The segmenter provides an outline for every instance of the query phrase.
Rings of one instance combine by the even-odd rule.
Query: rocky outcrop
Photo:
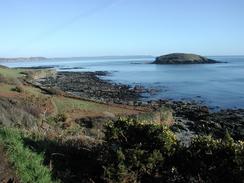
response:
[[[153,64],[202,64],[213,63],[217,63],[219,62],[199,55],[193,54],[177,53],[173,53],[171,54],[165,55],[157,57]]]
[[[149,93],[151,90],[147,90],[140,86],[131,87],[128,85],[118,84],[107,81],[102,79],[98,76],[104,76],[110,73],[100,71],[95,72],[58,72],[56,76],[47,77],[40,79],[36,80],[36,85],[40,85],[42,89],[44,88],[50,92],[47,93],[54,93],[50,90],[54,91],[54,88],[56,91],[60,90],[69,94],[80,97],[83,99],[85,99],[102,102],[109,103],[123,104],[127,104],[132,103],[132,105],[138,101],[142,93]]]
[[[173,110],[173,115],[175,118],[175,123],[172,127],[173,131],[181,135],[184,134],[181,140],[186,140],[187,136],[190,136],[189,141],[192,135],[211,135],[215,138],[224,138],[227,132],[236,140],[242,140],[244,137],[244,109],[227,109],[214,112],[208,109],[208,107],[194,102],[184,101],[172,101],[163,100],[155,102],[154,106],[156,107],[165,106]]]

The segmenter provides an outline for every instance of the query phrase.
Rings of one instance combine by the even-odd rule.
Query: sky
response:
[[[204,55],[244,55],[244,0],[0,0],[0,57],[41,56],[54,57],[90,56],[125,55],[151,55],[156,56],[169,53],[178,52],[194,53]]]

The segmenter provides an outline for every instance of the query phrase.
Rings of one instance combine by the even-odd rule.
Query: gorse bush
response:
[[[105,129],[105,139],[104,150],[102,158],[104,169],[104,179],[108,182],[214,182],[243,182],[244,178],[244,143],[241,141],[235,142],[229,135],[223,140],[215,140],[209,136],[201,136],[194,138],[190,146],[186,147],[180,144],[176,139],[175,135],[166,127],[161,125],[145,124],[130,120],[120,120],[108,123]]]
[[[244,141],[234,141],[227,132],[225,139],[214,139],[210,136],[199,136],[194,138],[188,147],[184,146],[177,141],[173,132],[167,127],[162,125],[143,122],[143,123],[127,119],[120,119],[116,121],[107,123],[104,129],[104,141],[88,148],[80,141],[72,141],[62,142],[58,140],[51,140],[46,137],[38,138],[29,135],[25,136],[21,135],[18,131],[5,128],[0,130],[0,141],[6,148],[11,161],[16,168],[19,176],[23,182],[52,182],[51,175],[65,183],[74,182],[135,182],[148,183],[152,182],[175,183],[221,183],[225,182],[232,183],[243,183],[244,177]],[[43,164],[43,159],[46,166],[52,162],[52,173]]]
[[[177,142],[175,136],[166,126],[147,124],[139,123],[135,121],[131,120],[121,120],[107,124],[105,134],[106,145],[105,149],[105,153],[103,158],[105,162],[105,178],[110,181],[119,182],[137,182],[142,180],[146,177],[155,176],[161,171],[161,166],[166,162],[164,161],[174,153],[177,146]]]
[[[196,181],[209,182],[244,182],[244,145],[243,141],[239,141],[235,143],[230,136],[222,140],[215,140],[208,136],[200,136],[195,138],[194,138],[191,144],[188,148],[185,147],[180,149],[172,158],[174,160],[173,164],[177,167],[178,171],[184,176],[185,183],[186,182],[194,178]]]

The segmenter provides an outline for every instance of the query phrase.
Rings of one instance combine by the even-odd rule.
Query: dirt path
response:
[[[17,177],[16,178],[16,174],[15,172],[8,161],[5,152],[4,154],[4,150],[1,144],[0,146],[0,183],[19,183],[19,181]]]

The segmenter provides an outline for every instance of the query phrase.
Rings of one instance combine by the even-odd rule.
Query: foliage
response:
[[[15,91],[19,93],[22,93],[24,90],[23,86],[19,85],[15,86],[13,89],[12,87],[12,91]]]
[[[20,73],[21,71],[21,69],[12,69],[1,67],[0,68],[0,83],[13,84],[20,84],[20,81],[17,79],[22,77],[25,76]]]
[[[129,111],[128,109],[125,109],[117,107],[106,105],[101,104],[93,102],[82,100],[70,98],[64,97],[60,97],[54,96],[53,99],[53,101],[57,109],[58,114],[59,113],[63,113],[78,109],[79,110],[90,111],[94,113],[95,112],[103,112],[120,113],[125,113]]]
[[[32,115],[26,110],[24,108],[25,105],[22,103],[20,103],[14,99],[9,99],[1,98],[0,96],[0,125],[2,125],[8,127],[15,127],[34,128],[36,125],[36,118]]]
[[[67,141],[49,139],[45,136],[37,137],[37,135],[29,136],[21,136],[16,130],[0,129],[0,142],[5,145],[11,160],[17,169],[19,175],[24,182],[37,182],[37,177],[40,182],[51,181],[51,175],[48,169],[42,165],[43,161],[47,166],[52,161],[52,172],[54,176],[63,182],[118,182],[156,182],[193,183],[200,182],[205,183],[232,182],[241,183],[244,179],[244,141],[234,141],[227,132],[225,139],[214,139],[210,136],[196,136],[188,147],[184,146],[177,141],[175,136],[166,126],[127,119],[118,119],[120,120],[108,122],[104,129],[105,136],[104,141],[99,144],[93,144],[85,145],[83,140],[75,140],[71,139]],[[26,147],[31,147],[35,152]]]
[[[58,114],[54,117],[54,121],[57,123],[58,122],[65,122],[67,118],[67,115],[64,113],[60,113]]]
[[[3,144],[7,151],[8,156],[10,160],[13,164],[17,171],[17,173],[19,177],[23,183],[49,183],[53,182],[51,178],[51,174],[49,169],[48,168],[43,166],[43,155],[32,152],[31,150],[25,147],[24,148],[23,140],[20,133],[16,130],[4,128],[0,128],[0,143]]]
[[[13,93],[14,92],[13,89],[15,86],[16,85],[11,85],[3,83],[2,84],[0,80],[0,92],[3,93]],[[1,81],[1,77],[0,79]]]
[[[130,118],[136,119],[134,120],[142,122],[146,123],[157,124],[171,125],[174,120],[172,114],[172,110],[166,107],[162,107],[153,112],[150,111],[150,112],[141,113],[131,117]]]
[[[104,179],[109,182],[213,182],[242,182],[244,179],[244,145],[243,141],[234,142],[234,140],[227,134],[226,138],[222,140],[216,140],[209,136],[201,136],[194,138],[190,146],[186,147],[180,144],[176,139],[173,133],[166,126],[141,123],[130,120],[120,120],[108,123],[106,127],[105,136],[106,143],[102,158],[104,169]]]
[[[177,145],[176,139],[174,135],[166,126],[149,124],[139,123],[134,120],[123,120],[121,119],[115,122],[110,122],[106,127],[105,135],[106,145],[106,153],[103,158],[106,162],[105,163],[105,179],[117,182],[135,182],[143,180],[143,178],[148,177],[154,177],[160,172],[162,167],[165,163],[165,160],[173,154]]]
[[[234,142],[234,140],[229,136],[222,140],[216,140],[209,136],[199,136],[194,138],[191,144],[188,148],[182,148],[171,158],[174,158],[174,163],[178,170],[184,177],[185,182],[186,182],[193,178],[197,181],[202,182],[242,182],[244,179],[244,145],[243,141]]]
[[[7,78],[11,78],[18,79],[16,78],[21,77],[24,75],[22,74],[21,73],[22,69],[14,69],[4,68],[0,67],[0,73],[3,77]]]
[[[44,164],[49,166],[52,171],[52,175],[57,179],[64,183],[68,183],[91,182],[101,182],[99,178],[102,173],[102,168],[97,158],[99,151],[96,146],[93,146],[90,142],[89,146],[84,146],[84,140],[80,141],[79,139],[50,138],[45,135],[36,133],[24,133],[24,144],[28,147],[36,152],[40,153],[44,155]]]

